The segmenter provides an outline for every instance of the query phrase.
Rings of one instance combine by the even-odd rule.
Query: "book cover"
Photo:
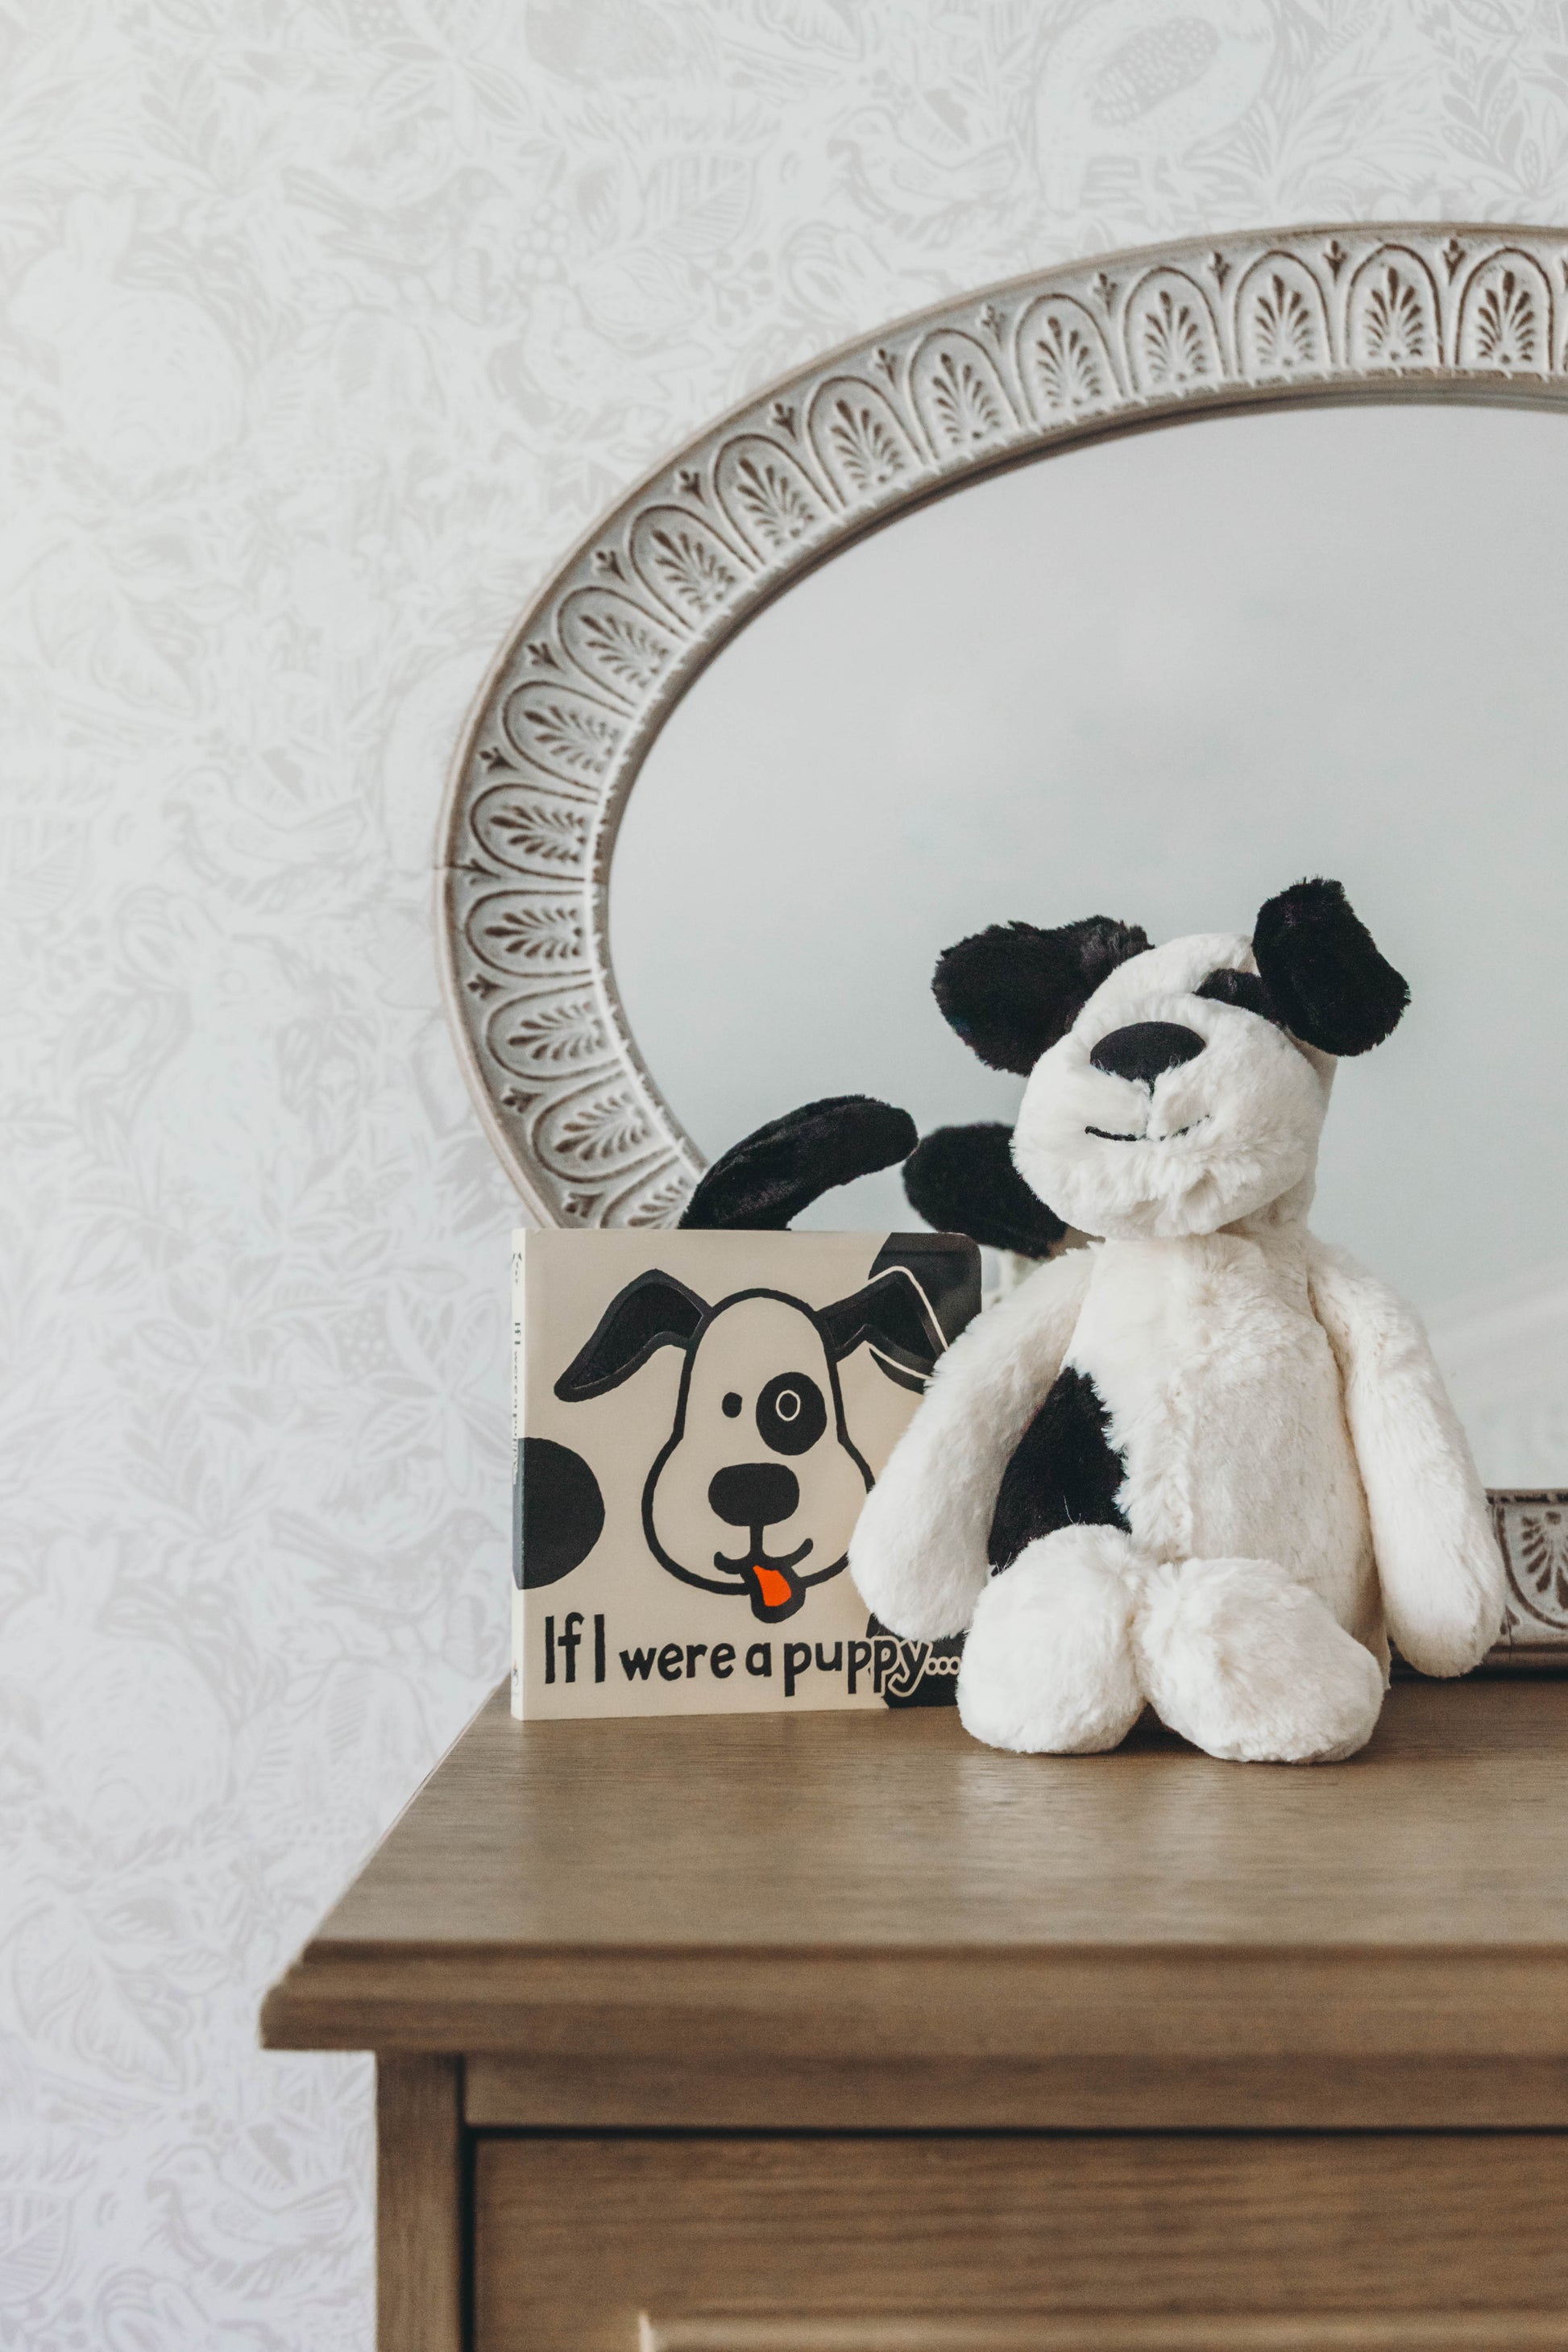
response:
[[[905,1706],[951,1702],[959,1643],[900,1643],[870,1619],[847,1570],[847,1545],[863,1500],[918,1403],[926,1378],[980,1304],[979,1252],[963,1237],[912,1234],[547,1230],[518,1232],[513,1240],[513,1524],[512,1713],[526,1718]]]

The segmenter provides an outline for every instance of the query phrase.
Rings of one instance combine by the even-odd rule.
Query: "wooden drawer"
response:
[[[1304,2136],[480,2137],[474,2170],[474,2307],[476,2352],[1440,2352],[1568,2345],[1567,2141],[1540,2134]]]

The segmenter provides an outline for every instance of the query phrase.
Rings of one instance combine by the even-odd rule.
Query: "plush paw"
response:
[[[1217,1759],[1294,1763],[1331,1761],[1351,1755],[1365,1744],[1379,1718],[1384,1675],[1374,1657],[1339,1624],[1325,1604],[1272,1562],[1250,1559],[1192,1559],[1150,1570],[1143,1583],[1132,1631],[1133,1647],[1148,1699],[1167,1727]]]
[[[968,1633],[956,1688],[960,1718],[973,1736],[987,1744],[1025,1752],[1089,1753],[1115,1748],[1137,1719],[1144,1704],[1130,1646],[1131,1546],[1121,1532],[1109,1528],[1068,1528],[1036,1540],[982,1593]]]

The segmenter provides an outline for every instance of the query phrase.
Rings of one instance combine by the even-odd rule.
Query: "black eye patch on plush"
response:
[[[1409,1005],[1408,984],[1380,953],[1369,931],[1355,915],[1339,881],[1319,877],[1301,880],[1265,904],[1255,921],[1252,944],[1255,960],[1292,1038],[1337,1057],[1362,1054],[1386,1040]]]
[[[1232,1005],[1254,1013],[1281,1028],[1286,1026],[1266,984],[1258,975],[1227,968],[1215,969],[1194,992],[1200,998]]]
[[[1027,1076],[1041,1055],[1065,1034],[1092,994],[1118,966],[1148,949],[1150,942],[1142,929],[1099,916],[1047,930],[1021,921],[994,925],[946,950],[938,961],[931,986],[940,1010],[954,1031],[989,1067]]]

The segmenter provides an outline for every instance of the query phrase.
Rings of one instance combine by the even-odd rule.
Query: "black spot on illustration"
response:
[[[1110,1526],[1129,1531],[1117,1498],[1125,1476],[1125,1462],[1106,1437],[1108,1415],[1093,1379],[1073,1367],[1060,1373],[1016,1448],[1002,1478],[986,1549],[994,1571],[1005,1569],[1035,1539],[1071,1525]]]
[[[817,1383],[803,1373],[785,1372],[776,1375],[763,1387],[756,1407],[756,1425],[764,1443],[774,1451],[793,1457],[809,1451],[824,1434],[827,1424],[827,1407]]]
[[[573,1449],[544,1438],[525,1438],[520,1442],[518,1475],[514,1486],[514,1579],[524,1590],[552,1585],[568,1575],[584,1560],[597,1541],[605,1524],[605,1507],[597,1479],[588,1463]]]

